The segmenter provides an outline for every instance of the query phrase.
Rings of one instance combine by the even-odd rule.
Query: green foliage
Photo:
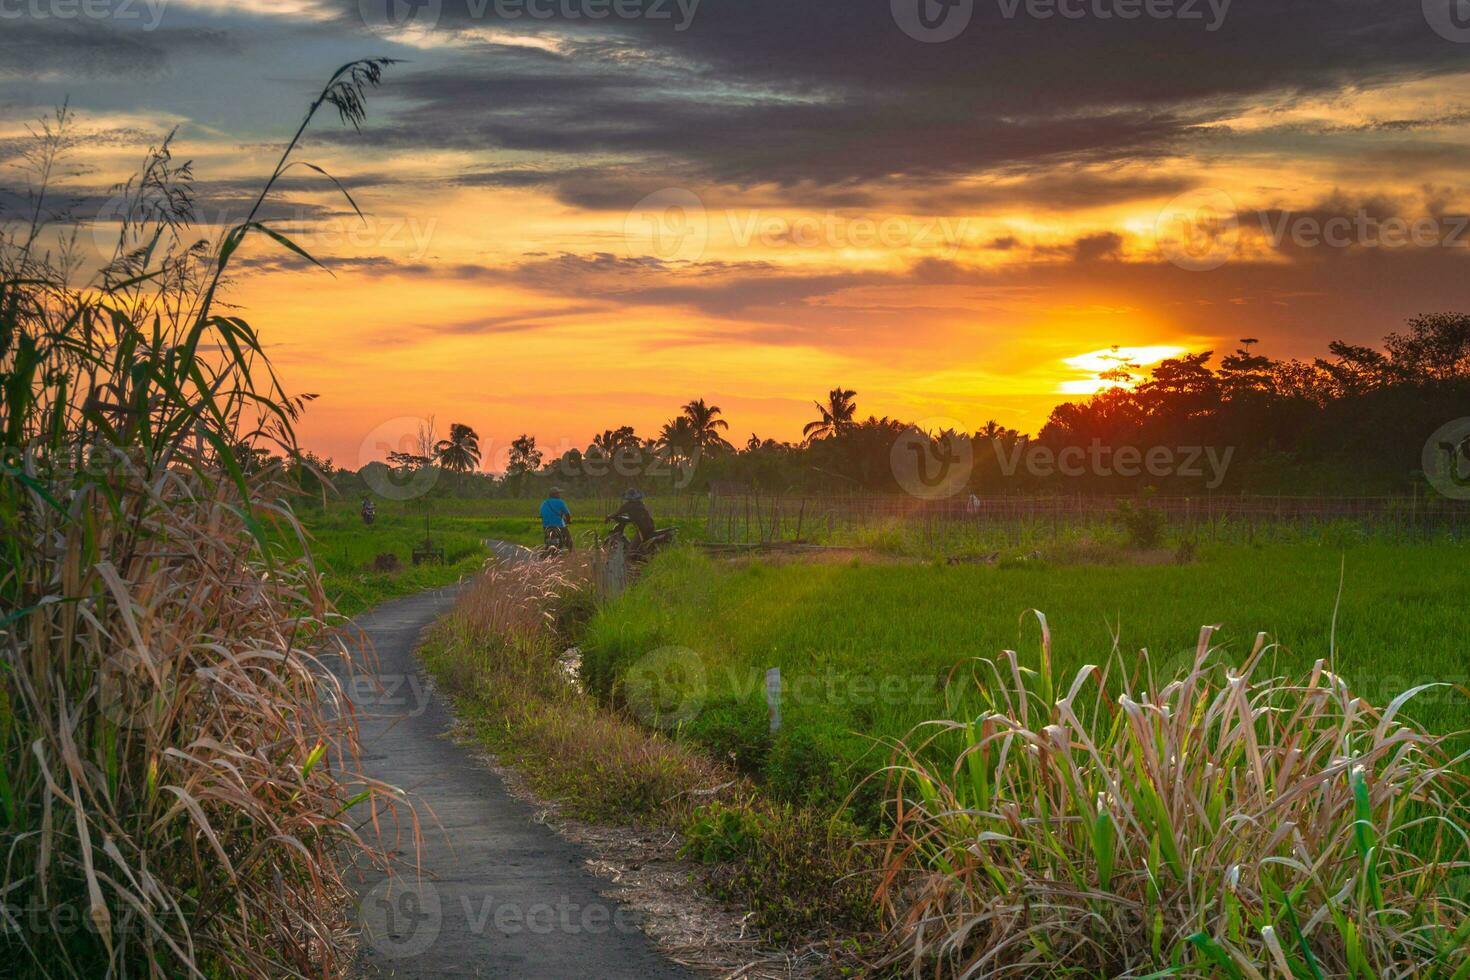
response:
[[[712,833],[720,834],[716,848],[727,848],[737,856],[712,870],[707,878],[716,895],[750,910],[751,925],[777,943],[816,933],[837,930],[848,933],[866,933],[878,924],[878,907],[873,897],[877,879],[875,853],[859,844],[864,835],[855,825],[813,808],[748,803],[720,810],[713,830],[697,827],[706,845]]]
[[[686,726],[685,733],[697,741],[715,758],[728,761],[743,774],[756,775],[764,772],[772,749],[773,738],[769,728],[768,709],[762,692],[753,691],[742,697],[725,695],[712,699],[704,704],[697,717]]]
[[[753,810],[744,805],[728,805],[717,802],[695,810],[683,830],[684,840],[678,855],[706,864],[736,861],[744,858],[753,850],[763,829],[761,819]]]
[[[1146,497],[1137,501],[1129,500],[1122,500],[1117,503],[1116,519],[1127,533],[1129,545],[1136,549],[1150,549],[1158,547],[1162,542],[1167,519],[1162,512],[1149,506]]]

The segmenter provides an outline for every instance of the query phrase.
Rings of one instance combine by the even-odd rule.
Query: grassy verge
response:
[[[818,811],[767,802],[725,764],[690,744],[653,730],[622,713],[606,710],[572,684],[558,655],[591,612],[584,568],[538,563],[529,567],[493,568],[469,582],[450,614],[435,626],[420,652],[426,666],[454,700],[459,719],[503,762],[522,772],[537,795],[559,801],[569,815],[594,822],[660,826],[685,835],[684,855],[707,866],[706,882],[716,895],[751,911],[750,924],[769,941],[782,942],[836,932],[846,937],[864,934],[876,925],[875,879],[877,855],[857,849],[858,829]]]

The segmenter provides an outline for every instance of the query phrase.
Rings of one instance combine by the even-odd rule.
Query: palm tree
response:
[[[820,414],[818,419],[808,423],[802,431],[808,442],[842,433],[851,427],[857,409],[854,400],[856,392],[838,387],[829,391],[827,403],[813,402]]]
[[[450,426],[449,438],[437,442],[434,446],[434,454],[440,466],[453,472],[464,473],[470,472],[478,468],[481,457],[477,434],[469,425],[455,423]]]
[[[694,428],[688,415],[681,415],[664,424],[660,431],[657,446],[672,465],[692,458],[697,446]]]
[[[703,398],[691,401],[683,406],[684,417],[688,420],[692,433],[694,444],[701,451],[724,448],[731,448],[729,443],[719,434],[719,430],[728,430],[728,422],[717,417],[722,413],[718,406],[707,405]]]
[[[1009,442],[1019,436],[1018,430],[1000,424],[995,419],[989,419],[977,433],[977,437],[992,442],[1000,441]]]
[[[623,426],[613,430],[606,430],[602,433],[594,437],[590,450],[594,450],[611,459],[623,448],[634,450],[638,449],[641,443],[632,426]]]

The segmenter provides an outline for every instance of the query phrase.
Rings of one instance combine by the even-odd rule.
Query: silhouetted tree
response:
[[[535,437],[527,434],[523,434],[511,442],[507,468],[507,477],[519,477],[539,470],[542,460],[542,454],[536,445]]]
[[[721,410],[718,406],[709,406],[702,398],[691,401],[683,406],[684,416],[688,419],[692,437],[695,444],[701,452],[734,448],[719,434],[720,430],[728,430],[728,423],[719,417]]]
[[[842,433],[851,426],[856,413],[855,391],[838,388],[831,389],[828,395],[826,404],[819,402],[813,402],[819,413],[819,417],[805,426],[803,430],[804,437],[809,441],[827,438]]]
[[[449,437],[436,443],[434,449],[436,458],[440,466],[449,471],[459,473],[468,473],[478,468],[481,457],[477,434],[470,426],[459,423],[451,424]]]

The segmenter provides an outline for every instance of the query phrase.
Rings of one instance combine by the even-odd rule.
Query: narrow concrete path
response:
[[[374,646],[377,662],[371,679],[351,682],[350,695],[359,708],[365,772],[408,791],[419,806],[424,825],[420,857],[422,876],[413,871],[414,849],[406,838],[399,851],[403,865],[395,876],[367,873],[358,890],[362,976],[395,978],[502,977],[529,980],[576,978],[686,978],[692,975],[657,956],[631,910],[599,894],[599,882],[584,869],[584,853],[533,819],[532,808],[509,795],[499,777],[445,735],[453,720],[445,700],[433,691],[413,652],[423,629],[451,606],[454,590],[445,588],[386,603],[354,620],[364,640]]]

